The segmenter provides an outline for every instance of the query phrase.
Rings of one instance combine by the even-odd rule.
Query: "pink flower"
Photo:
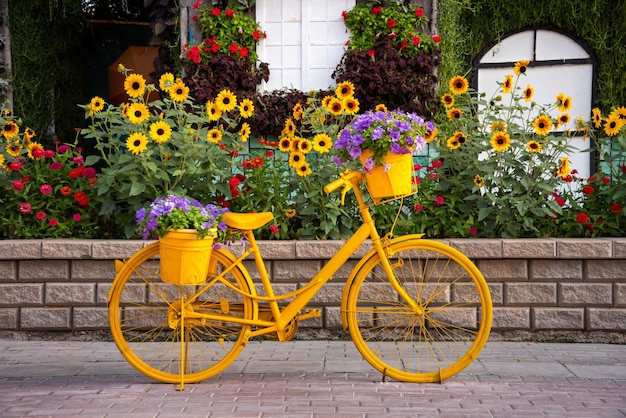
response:
[[[414,168],[413,166],[414,171],[418,171],[422,169],[424,167],[421,164],[418,163],[414,164]]]
[[[55,227],[59,224],[58,223],[57,219],[50,219],[48,222],[48,223],[51,227]]]
[[[82,218],[81,214],[79,213],[75,213],[73,216],[73,220],[77,222],[79,222]]]
[[[423,206],[420,204],[416,204],[414,207],[414,211],[419,211],[423,210]]]
[[[472,235],[472,236],[477,234],[478,232],[477,228],[473,227],[472,226],[469,230],[469,234]]]
[[[52,187],[48,184],[43,184],[40,188],[40,192],[45,195],[47,195],[51,193],[52,191]]]
[[[96,170],[92,167],[85,167],[81,173],[82,177],[89,179],[95,177],[96,175]]]
[[[49,167],[51,171],[55,171],[60,170],[63,166],[64,165],[60,162],[56,161],[54,162],[52,162]]]
[[[32,151],[32,154],[35,159],[39,159],[45,156],[45,151],[42,149],[37,148]]]
[[[20,171],[22,167],[21,163],[16,161],[12,162],[8,165],[10,171]]]
[[[436,173],[431,173],[430,175],[429,173],[429,178],[432,179],[436,179],[438,178],[438,174]]]
[[[73,162],[78,165],[79,165],[83,164],[84,160],[85,159],[81,156],[76,156],[73,158]]]
[[[15,180],[12,184],[12,185],[15,190],[20,191],[24,189],[24,184],[22,180]]]
[[[35,216],[37,220],[41,220],[45,219],[47,215],[45,214],[47,213],[43,212],[39,211],[41,212],[37,212]]]
[[[278,234],[280,230],[278,226],[275,224],[271,224],[269,228],[271,233],[274,234]]]
[[[59,154],[63,154],[69,151],[70,147],[67,145],[60,145],[57,150],[57,151]]]
[[[436,206],[441,206],[445,201],[444,197],[440,196],[437,196],[434,202]]]
[[[45,150],[45,157],[48,158],[52,158],[57,154],[52,150]]]
[[[24,213],[26,214],[31,212],[32,210],[32,205],[28,203],[24,202],[25,203],[21,203],[19,207],[20,212]]]

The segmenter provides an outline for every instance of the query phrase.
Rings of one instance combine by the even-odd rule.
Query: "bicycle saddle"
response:
[[[272,212],[248,213],[239,213],[227,212],[222,215],[222,221],[229,227],[234,229],[249,230],[258,229],[273,219],[274,217]]]

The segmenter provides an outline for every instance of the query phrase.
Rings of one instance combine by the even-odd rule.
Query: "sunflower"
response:
[[[353,115],[359,111],[359,101],[356,99],[352,97],[348,97],[343,100],[343,106],[346,111],[349,115]]]
[[[159,85],[160,89],[166,92],[170,92],[169,91],[173,86],[175,82],[175,79],[173,74],[168,72],[161,75],[161,76],[159,80]]]
[[[145,150],[148,144],[148,140],[146,136],[142,133],[137,132],[132,134],[127,138],[126,144],[126,148],[130,151],[135,155],[139,154]]]
[[[339,83],[335,91],[336,96],[341,99],[346,99],[344,98],[352,97],[354,94],[355,88],[352,82],[348,81],[344,81],[344,82]]]
[[[291,149],[291,138],[287,137],[282,137],[279,142],[279,147],[280,151],[285,152],[289,152]]]
[[[28,146],[28,154],[29,158],[34,159],[34,153],[33,151],[37,149],[41,151],[44,151],[44,147],[40,144],[37,142],[31,142]],[[42,157],[37,158],[38,159]]]
[[[146,105],[142,103],[137,102],[129,105],[128,111],[128,117],[131,123],[136,124],[141,124],[149,118],[149,113],[148,109]]]
[[[146,80],[142,75],[133,73],[129,75],[125,78],[124,84],[124,88],[128,96],[132,98],[136,98],[142,96],[145,90],[146,84]]]
[[[460,118],[463,113],[464,112],[457,108],[450,108],[447,112],[447,114],[448,120],[452,121],[456,119]]]
[[[499,151],[506,151],[510,147],[511,141],[509,134],[502,132],[495,132],[491,137],[490,142],[494,150]]]
[[[251,131],[250,125],[246,122],[244,122],[241,127],[240,131],[239,132],[240,139],[242,142],[246,142],[249,138]]]
[[[451,92],[456,95],[460,95],[465,94],[468,90],[469,86],[468,82],[466,78],[462,76],[455,76],[450,80],[449,85]]]
[[[449,108],[453,106],[454,104],[454,98],[450,93],[446,93],[441,97],[441,101],[444,106],[444,107]]]
[[[222,112],[219,106],[215,103],[211,101],[208,101],[206,105],[206,113],[210,121],[216,121],[220,119],[222,114]]]
[[[338,99],[336,98],[332,98],[329,103],[328,107],[327,108],[329,112],[335,116],[340,116],[343,111],[343,106],[342,102]]]
[[[453,137],[448,138],[446,145],[450,150],[454,150],[458,149],[461,145],[460,141],[458,140],[456,136],[451,136]]]
[[[538,142],[534,140],[530,140],[530,141],[526,143],[526,147],[529,152],[534,153],[540,152],[542,148],[541,146]]]
[[[527,102],[531,101],[532,98],[534,94],[534,89],[529,83],[525,89],[523,93],[524,99]]]
[[[19,132],[19,128],[18,126],[15,122],[11,121],[6,121],[4,124],[2,131],[3,136],[7,139],[10,139],[16,136]]]
[[[611,114],[607,119],[604,126],[604,130],[606,134],[610,136],[614,136],[618,133],[620,129],[623,124],[620,120],[618,115],[616,114]]]
[[[427,143],[433,141],[438,134],[438,129],[436,126],[432,131],[428,129],[427,129],[426,133],[423,138]]]
[[[298,145],[298,149],[301,153],[306,154],[312,150],[310,149],[313,149],[312,141],[311,141],[307,139],[303,138],[299,140]]]
[[[237,100],[235,94],[228,89],[224,89],[217,95],[216,102],[222,112],[228,112],[234,109],[237,105]]]
[[[502,89],[503,93],[507,94],[510,93],[513,87],[513,76],[511,75],[506,75],[503,83],[502,84]]]
[[[454,132],[454,136],[459,142],[461,144],[465,143],[467,139],[467,136],[463,133],[459,131]]]
[[[521,60],[517,62],[516,62],[514,67],[514,71],[515,75],[519,76],[521,74],[525,73],[530,62],[529,60]]]
[[[299,145],[300,141],[304,138],[298,137],[293,137],[291,141],[291,149],[288,151],[293,152],[300,152]]]
[[[6,170],[7,168],[5,164],[5,159],[4,155],[0,154],[0,168],[1,168]]]
[[[626,122],[626,108],[622,106],[613,110],[610,114],[609,117],[614,116],[618,117],[622,122]]]
[[[172,131],[171,126],[166,122],[162,120],[157,121],[151,124],[150,129],[149,135],[151,139],[160,144],[165,142],[171,137]]]
[[[388,111],[387,106],[381,103],[381,104],[376,105],[375,110],[377,112],[386,112]]]
[[[254,107],[253,102],[249,99],[243,99],[240,104],[239,107],[240,115],[244,118],[248,118],[252,116],[254,112]]]
[[[306,163],[304,155],[300,152],[291,152],[289,158],[289,165],[294,168],[299,168],[297,167],[301,166],[305,161]]]
[[[327,153],[331,149],[332,145],[332,140],[329,135],[323,133],[319,133],[314,136],[313,141],[313,148],[316,152],[321,153]]]
[[[482,177],[478,174],[476,174],[474,178],[474,184],[478,187],[482,187],[484,183],[484,178]]]
[[[571,171],[570,168],[569,158],[567,157],[563,157],[559,165],[557,173],[562,179],[564,179],[569,176]]]
[[[491,132],[495,132],[497,131],[502,132],[506,132],[507,130],[507,125],[505,121],[494,121],[490,126],[490,128]]]
[[[303,109],[301,104],[300,103],[296,103],[292,109],[292,113],[294,120],[301,120],[303,112]]]
[[[538,135],[542,135],[544,136],[549,134],[552,128],[552,121],[550,117],[546,115],[540,115],[532,123],[535,131]]]
[[[570,121],[570,115],[567,113],[566,113],[559,115],[557,118],[557,126],[560,125],[565,125],[569,123]]]
[[[283,129],[282,134],[288,136],[288,137],[293,138],[295,133],[295,125],[293,121],[289,118],[285,122],[284,128]]]
[[[207,136],[207,140],[210,142],[214,143],[218,143],[220,142],[222,138],[222,134],[220,130],[216,128],[215,128],[208,130]]]
[[[600,109],[596,107],[592,109],[592,118],[591,118],[595,128],[600,128],[600,127],[602,123],[602,117]]]
[[[326,108],[326,109],[330,109],[329,108],[330,101],[335,97],[329,95],[327,96],[325,96],[322,100],[322,106]]]
[[[90,112],[90,116],[101,111],[104,109],[104,101],[101,97],[96,96],[91,99],[89,107]]]
[[[562,93],[559,93],[556,97],[556,104],[559,112],[564,113],[568,112],[571,108],[572,104],[572,100],[570,96],[566,96]]]
[[[174,85],[170,88],[169,93],[172,99],[176,102],[183,102],[188,98],[189,94],[189,88],[184,83],[182,79],[177,79]]]
[[[312,172],[309,165],[305,160],[300,166],[296,167],[295,168],[298,175],[302,177],[305,177],[311,174]]]
[[[24,137],[26,141],[30,141],[36,134],[34,130],[30,128],[26,128],[24,132]]]

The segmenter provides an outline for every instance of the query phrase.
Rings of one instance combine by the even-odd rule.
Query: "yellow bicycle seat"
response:
[[[239,213],[227,212],[222,215],[222,221],[229,227],[234,229],[249,230],[253,230],[263,226],[274,218],[273,213],[271,212],[249,213]]]

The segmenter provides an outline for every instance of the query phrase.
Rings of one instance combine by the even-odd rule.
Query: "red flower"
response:
[[[239,48],[238,44],[232,43],[229,49],[232,55],[238,52]]]
[[[231,189],[231,194],[232,198],[235,198],[239,196],[240,192],[238,189]]]
[[[370,57],[374,57],[375,53],[376,52],[372,49],[368,50],[368,56]]]
[[[56,227],[58,224],[58,220],[56,219],[50,219],[48,222],[48,224],[52,227]]]
[[[620,169],[621,169],[622,173],[625,174],[626,174],[626,164],[623,164]]]
[[[221,10],[218,8],[213,8],[212,10],[212,14],[217,17],[218,16],[221,14]]]
[[[232,18],[233,18],[235,13],[234,10],[230,9],[227,9],[225,13],[227,17]]]
[[[89,199],[85,194],[83,191],[79,191],[74,194],[74,200],[81,206],[87,206],[89,203]]]
[[[437,196],[434,202],[436,206],[441,206],[445,201],[444,197],[440,196]]]
[[[22,180],[15,180],[12,184],[12,185],[15,190],[20,191],[24,189],[24,184]]]
[[[201,61],[200,51],[198,45],[194,45],[187,53],[187,59],[192,60],[195,64],[199,64]]]
[[[348,15],[347,11],[343,10],[345,11],[342,11],[342,17],[344,21],[346,21],[348,17]]]
[[[416,204],[414,207],[414,211],[421,211],[423,208],[424,207],[420,204]]]
[[[73,216],[73,220],[77,222],[79,222],[82,218],[81,214],[79,213],[75,213]]]
[[[199,8],[200,4],[203,1],[201,0],[197,0],[192,7],[195,10]]]
[[[431,173],[430,175],[429,173],[429,178],[432,179],[436,179],[438,178],[438,174],[436,173]]]
[[[397,36],[398,35],[394,32],[391,33],[387,36],[391,39],[395,39]]]
[[[49,184],[45,183],[47,184],[43,184],[40,188],[40,192],[45,195],[47,195],[51,193],[52,192],[52,188]]]
[[[431,164],[434,169],[442,167],[443,163],[441,160],[433,160]]]
[[[433,35],[432,38],[435,43],[439,43],[441,40],[441,36],[439,35]]]
[[[220,45],[217,43],[213,43],[211,47],[212,52],[214,53],[218,53],[220,49]]]
[[[262,34],[258,29],[253,31],[253,38],[257,41],[261,39]]]
[[[246,47],[242,47],[239,51],[240,56],[243,57],[247,57],[249,54],[248,49]]]
[[[421,41],[420,37],[414,36],[411,39],[413,45],[418,46],[420,45]]]
[[[610,212],[617,215],[622,213],[623,209],[623,205],[619,203],[615,203],[610,206]]]
[[[415,16],[420,17],[422,17],[424,14],[424,9],[420,7],[415,10]]]
[[[375,15],[377,15],[382,12],[382,6],[377,6],[372,9],[372,13]]]
[[[22,167],[21,163],[16,161],[12,162],[8,165],[10,171],[20,171]]]
[[[45,156],[45,151],[42,149],[37,148],[32,151],[32,154],[35,159],[39,159]]]
[[[567,176],[563,179],[564,181],[569,183],[573,182],[573,177],[570,175]]]
[[[270,150],[267,150],[265,154],[266,157],[269,158],[274,156],[274,152]]]
[[[63,186],[60,191],[63,196],[68,196],[72,194],[72,190],[71,187],[67,186]]]
[[[611,183],[611,179],[608,177],[603,177],[602,179],[602,183],[606,185],[610,184]]]
[[[41,212],[37,212],[35,216],[37,220],[41,220],[45,219],[47,215],[45,214],[47,213],[43,212],[39,211]]]
[[[409,42],[405,40],[404,39],[401,43],[400,49],[402,49],[406,48],[406,47],[408,43]]]
[[[593,193],[594,191],[593,187],[589,185],[585,185],[582,190],[584,194],[589,195]]]
[[[577,222],[581,224],[585,224],[587,223],[589,219],[587,214],[583,213],[579,213],[576,218]]]
[[[274,234],[278,234],[280,230],[278,226],[275,224],[271,224],[269,228],[271,233]]]
[[[389,18],[387,21],[387,27],[388,29],[392,29],[396,24],[396,20],[392,19],[394,18]]]
[[[469,235],[477,235],[478,231],[476,227],[471,227],[469,230]]]
[[[235,176],[236,177],[232,177],[229,181],[229,186],[231,189],[231,190],[237,187],[241,182],[239,178]]]
[[[561,207],[563,207],[565,205],[565,201],[562,197],[558,196],[556,196],[555,199],[556,203]]]

